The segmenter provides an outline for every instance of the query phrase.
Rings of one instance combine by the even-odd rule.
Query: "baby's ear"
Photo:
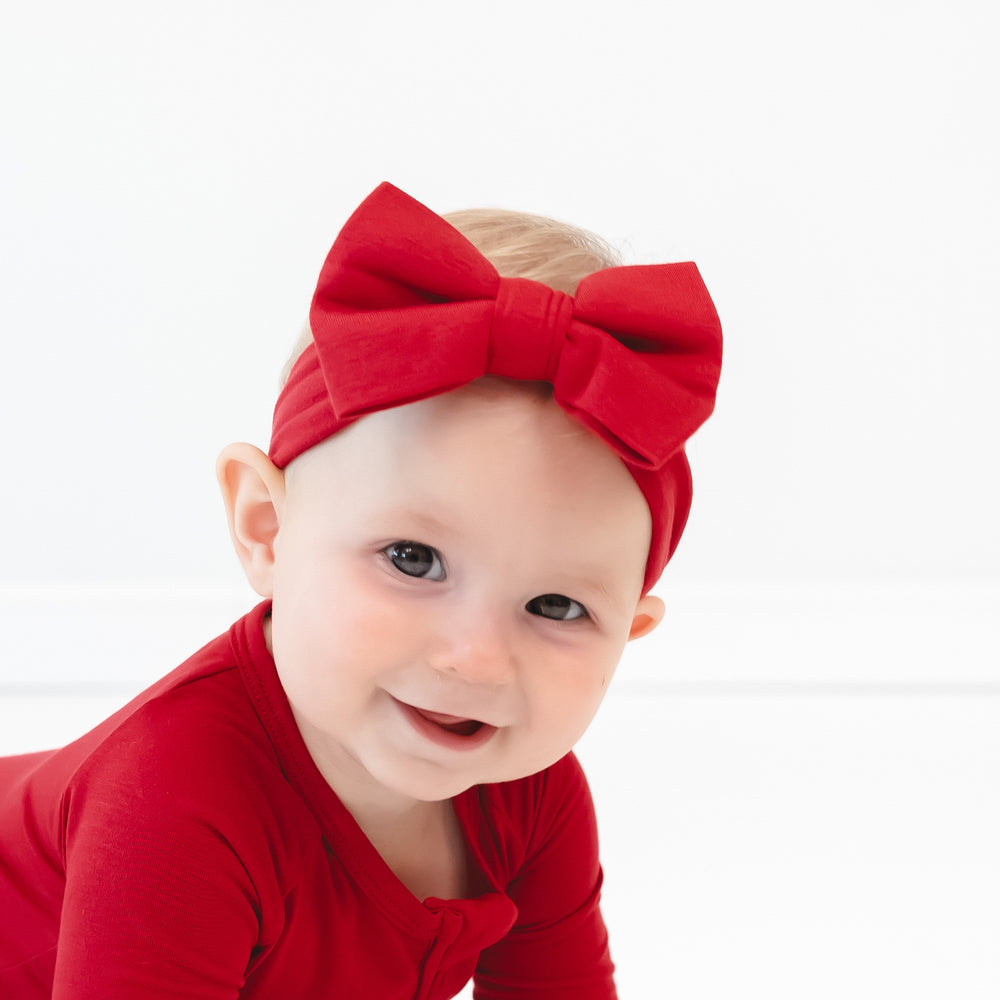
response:
[[[227,513],[231,538],[249,583],[257,593],[266,598],[272,597],[273,588],[274,544],[282,520],[285,500],[285,479],[283,471],[276,468],[265,454],[252,445],[240,443],[226,447],[217,460],[216,471]]]
[[[648,634],[659,625],[665,613],[665,606],[663,601],[658,597],[648,594],[641,597],[637,605],[629,635],[629,640],[639,638]]]

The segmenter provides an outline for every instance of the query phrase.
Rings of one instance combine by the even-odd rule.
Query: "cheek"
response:
[[[572,749],[589,726],[602,701],[614,670],[614,657],[603,656],[592,658],[580,652],[574,655],[561,651],[559,657],[547,656],[544,664],[522,674],[524,702],[528,709],[527,726],[521,733],[520,752],[524,755],[520,762],[522,774],[533,773],[549,766]]]
[[[600,648],[588,651],[578,650],[562,650],[555,656],[550,655],[545,669],[530,672],[527,682],[532,689],[531,697],[538,711],[553,720],[552,724],[557,725],[562,721],[569,729],[588,724],[606,693],[617,662],[614,648],[603,648],[603,643]]]
[[[276,576],[274,604],[276,654],[283,653],[285,670],[321,673],[316,682],[331,681],[350,675],[359,676],[374,672],[398,660],[418,644],[427,627],[426,616],[402,602],[392,600],[377,572],[359,571],[341,561],[336,567],[322,560],[292,565],[287,575]]]

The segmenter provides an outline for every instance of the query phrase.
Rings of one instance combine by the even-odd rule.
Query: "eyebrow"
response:
[[[404,521],[415,524],[436,534],[450,535],[454,533],[454,525],[440,518],[417,509],[405,507],[396,507],[383,512],[382,516],[386,522]]]

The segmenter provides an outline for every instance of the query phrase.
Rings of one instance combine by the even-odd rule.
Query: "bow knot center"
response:
[[[490,333],[487,373],[519,380],[554,382],[560,358],[572,317],[574,298],[539,282],[523,278],[501,278],[496,298]]]

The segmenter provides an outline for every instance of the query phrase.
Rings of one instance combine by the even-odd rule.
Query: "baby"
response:
[[[599,902],[601,875],[592,802],[572,747],[593,719],[627,641],[651,632],[663,615],[662,601],[649,593],[678,542],[691,501],[684,442],[711,412],[722,350],[717,316],[694,264],[623,267],[590,235],[535,217],[493,212],[458,213],[450,223],[385,183],[359,207],[339,235],[321,273],[305,337],[277,402],[269,454],[243,443],[224,450],[218,469],[233,542],[248,579],[264,603],[88,735],[59,751],[0,759],[0,996],[15,998],[348,998],[352,1000],[446,1000],[474,979],[477,999],[533,995],[546,1000],[608,1000],[617,994]]]

